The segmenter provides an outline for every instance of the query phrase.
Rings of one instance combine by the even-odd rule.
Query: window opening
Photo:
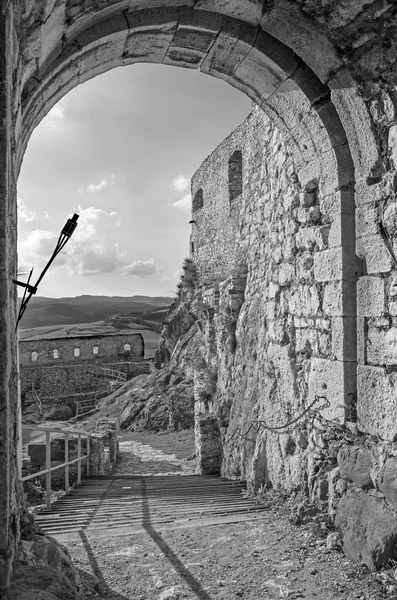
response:
[[[124,351],[131,351],[131,345],[127,343],[125,344],[124,345]]]
[[[79,357],[80,355],[80,348],[75,348],[74,351],[74,357]]]
[[[38,352],[34,351],[31,354],[31,359],[32,361],[36,361],[38,358]]]
[[[203,196],[203,190],[200,188],[196,193],[193,200],[192,207],[193,212],[194,212],[202,208],[204,203]]]
[[[93,349],[93,354],[96,355],[99,353],[99,349],[98,346],[94,346]]]
[[[54,359],[58,359],[59,357],[59,352],[56,348],[53,352],[53,357]]]
[[[242,153],[240,150],[236,150],[231,156],[229,160],[229,200],[231,201],[238,197],[242,193],[243,189],[243,182],[242,177],[243,173],[242,164]]]

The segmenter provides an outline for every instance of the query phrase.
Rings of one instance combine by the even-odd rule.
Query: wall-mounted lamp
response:
[[[30,280],[33,272],[32,268],[30,272],[27,283],[21,282],[13,279],[13,283],[17,285],[25,288],[25,290],[21,303],[17,319],[16,327],[18,325],[32,296],[37,293],[38,286],[53,261],[64,247],[76,229],[79,216],[75,213],[72,218],[68,219],[60,234],[54,251],[39,277],[35,285],[30,285]]]

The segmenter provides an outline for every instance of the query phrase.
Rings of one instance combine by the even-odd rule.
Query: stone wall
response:
[[[105,368],[125,373],[128,379],[148,371],[149,363],[143,359],[144,353],[144,342],[141,334],[122,334],[106,336],[83,336],[79,337],[38,340],[31,341],[27,340],[19,342],[21,391],[24,408],[32,402],[36,403],[35,392],[42,402],[69,404],[74,410],[76,401],[97,393],[110,391],[110,385],[113,378],[106,373]],[[75,349],[79,349],[79,355],[75,356]]]
[[[293,420],[315,400],[316,396],[325,396],[323,416],[343,421],[354,413],[356,396],[355,316],[355,280],[360,270],[360,261],[353,256],[343,269],[340,231],[342,212],[327,194],[327,173],[320,173],[318,178],[306,179],[299,174],[292,155],[280,132],[258,107],[253,106],[252,114],[206,160],[192,178],[192,192],[203,189],[203,208],[193,212],[192,236],[194,250],[191,254],[200,272],[204,312],[207,364],[218,370],[217,389],[207,411],[216,414],[223,439],[222,473],[228,477],[247,478],[252,485],[268,484],[290,488],[305,485],[307,442],[304,431],[280,434],[261,428],[256,432],[252,425],[260,421],[275,429]],[[230,201],[228,179],[230,158],[237,149],[241,150],[243,162],[243,193]],[[346,344],[346,325],[352,334]]]
[[[144,360],[144,343],[142,334],[117,334],[115,335],[101,335],[66,337],[53,339],[25,340],[19,342],[19,351],[20,367],[46,365],[59,363],[68,364],[66,363],[77,364],[85,361],[101,363],[135,361]],[[78,356],[74,354],[78,349]],[[35,352],[36,356],[32,356]]]
[[[227,81],[259,104],[276,126],[273,142],[282,138],[298,177],[297,192],[303,193],[310,182],[317,178],[320,213],[330,216],[332,221],[327,248],[309,250],[318,284],[315,294],[305,264],[300,271],[298,258],[280,261],[294,266],[301,284],[293,302],[279,280],[272,282],[278,287],[269,298],[270,286],[264,289],[265,267],[259,265],[257,277],[251,259],[256,255],[252,243],[228,282],[208,290],[207,297],[222,308],[204,324],[212,346],[228,344],[232,354],[207,352],[209,363],[220,363],[219,405],[228,424],[227,375],[236,366],[243,376],[230,391],[230,399],[239,399],[231,418],[243,425],[250,417],[252,389],[260,381],[264,399],[272,397],[280,417],[308,393],[327,389],[332,401],[328,414],[338,412],[338,399],[351,406],[356,370],[356,284],[354,202],[357,207],[357,253],[364,263],[364,276],[358,287],[359,324],[358,413],[360,427],[391,438],[395,420],[395,373],[388,357],[392,355],[394,328],[392,273],[393,266],[376,224],[396,202],[396,56],[397,6],[385,0],[263,1],[225,0],[158,0],[147,5],[140,0],[105,0],[96,3],[61,0],[22,0],[18,2],[2,1],[0,13],[0,302],[0,478],[4,483],[0,491],[0,590],[6,589],[18,538],[17,428],[16,419],[18,400],[15,321],[16,231],[16,183],[30,134],[57,101],[77,85],[112,68],[143,61],[193,68]],[[293,233],[269,232],[270,217],[262,228],[270,234],[287,236],[280,244],[287,254],[286,238],[299,249],[298,233],[315,225],[305,227],[294,217],[299,229]],[[315,350],[306,363],[302,362],[302,378],[292,367],[300,362],[293,357],[301,340]],[[260,242],[257,250],[258,265],[265,254],[266,240],[260,240],[260,223],[252,221],[252,234]],[[297,440],[284,444],[281,437],[279,455],[285,453],[289,463],[299,461],[293,450]],[[297,319],[309,327],[290,327],[284,309],[287,301]],[[266,465],[266,455],[252,439],[249,452]],[[251,366],[244,374],[241,362],[251,348]],[[329,316],[333,360],[329,355],[329,329],[322,330]],[[242,302],[247,275],[246,297],[253,296],[252,308]],[[282,374],[280,389],[275,387],[274,373]],[[284,395],[293,390],[290,408]],[[270,318],[263,316],[264,304],[270,312]],[[273,329],[273,340],[263,334]],[[259,209],[251,213],[261,219]],[[263,189],[266,198],[273,190]],[[287,319],[287,328],[279,320]]]

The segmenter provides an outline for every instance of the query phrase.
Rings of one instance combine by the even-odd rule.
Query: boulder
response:
[[[365,489],[369,489],[374,487],[370,474],[372,466],[372,460],[370,452],[364,448],[356,446],[345,446],[339,450],[337,458],[341,478],[347,479],[353,482],[355,486]]]
[[[35,528],[31,527],[29,536],[21,541],[18,559],[14,569],[9,595],[9,600],[80,600],[80,578],[72,562],[69,552],[52,537],[35,533]]]
[[[386,504],[383,498],[355,490],[350,490],[338,503],[335,520],[335,524],[341,532],[343,539],[343,549],[345,553],[353,562],[365,564],[369,570],[373,571],[389,559],[397,559],[397,519],[395,514]]]
[[[14,572],[11,587],[9,593],[9,600],[77,600],[81,597],[64,574],[55,568],[46,566],[34,566],[18,565]]]
[[[397,510],[397,457],[392,457],[387,460],[385,464],[380,471],[378,482],[379,488],[385,496],[389,503]]]

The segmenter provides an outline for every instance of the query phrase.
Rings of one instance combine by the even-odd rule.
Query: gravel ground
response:
[[[265,600],[279,598],[329,600],[392,600],[397,598],[392,568],[370,575],[365,568],[351,564],[340,551],[328,549],[325,540],[314,521],[298,527],[289,522],[290,507],[285,503],[278,501],[272,503],[260,519],[236,523],[156,531],[153,527],[146,532],[98,539],[81,536],[81,541],[72,541],[66,544],[81,575],[84,600]],[[181,452],[182,459],[174,449],[178,444],[170,437],[168,453],[163,451],[167,444],[163,437],[160,450],[144,442],[144,434],[140,434],[139,442],[130,438],[121,442],[121,459],[116,474],[194,473],[194,460],[186,458],[187,452]]]

